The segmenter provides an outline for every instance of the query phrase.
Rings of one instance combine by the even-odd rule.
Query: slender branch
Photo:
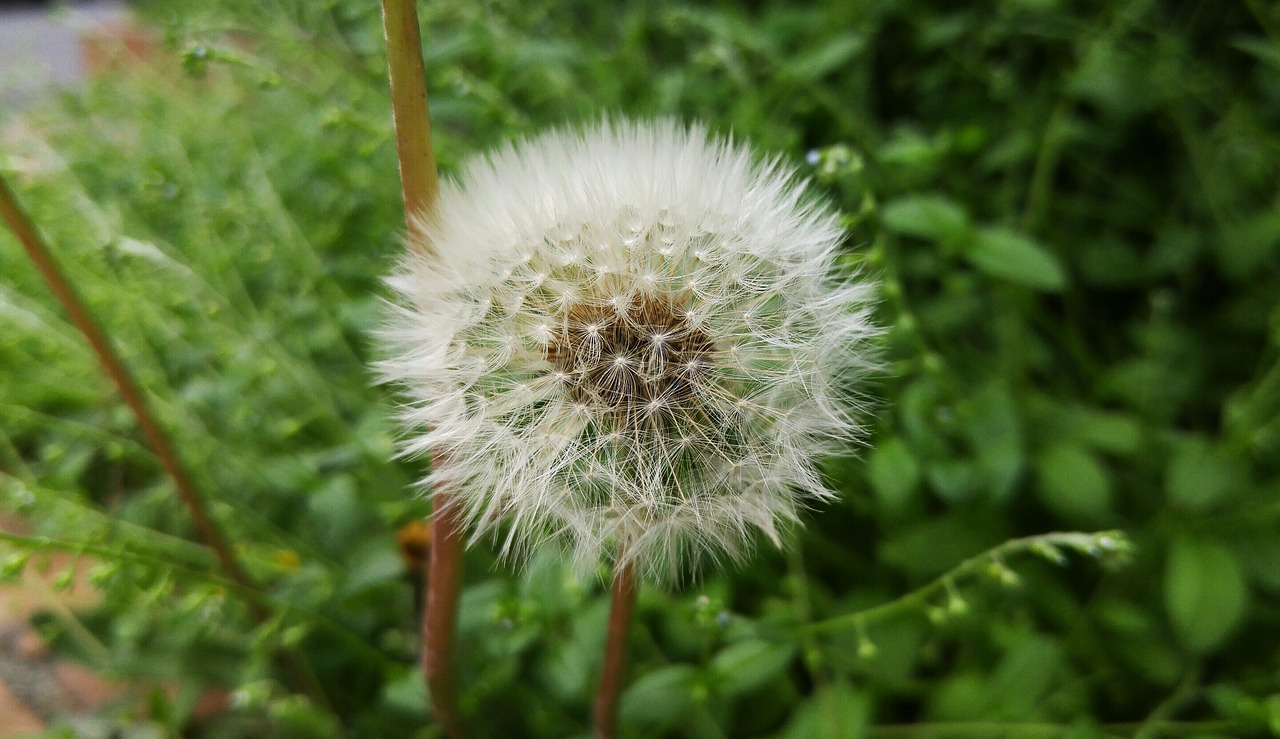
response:
[[[613,739],[616,735],[616,720],[618,701],[623,682],[628,645],[637,590],[633,564],[628,562],[620,565],[615,575],[611,591],[611,607],[604,654],[604,665],[595,704],[595,725],[598,739]]]
[[[908,611],[926,607],[932,598],[953,588],[956,582],[984,571],[1003,581],[1014,584],[1018,578],[1004,563],[1005,558],[1027,552],[1035,553],[1059,564],[1066,563],[1061,548],[1069,549],[1094,557],[1123,557],[1131,546],[1121,531],[1106,531],[1092,534],[1073,532],[1057,532],[1010,540],[966,560],[951,570],[923,586],[894,600],[869,608],[811,624],[807,628],[815,632],[837,630],[851,627],[860,629],[869,623]]]
[[[199,539],[213,551],[223,574],[243,592],[251,594],[247,602],[254,617],[260,623],[266,622],[271,614],[263,604],[260,590],[240,563],[223,531],[208,511],[203,496],[176,450],[156,419],[140,387],[119,357],[109,339],[57,264],[52,254],[30,219],[18,204],[4,178],[0,176],[0,213],[76,327],[85,337],[106,373],[116,385],[123,399],[134,415],[142,432],[171,479],[196,528]],[[281,665],[319,706],[329,707],[327,696],[311,668],[300,656],[287,650],[278,654]]]
[[[407,222],[411,235],[416,229],[416,219],[431,217],[439,191],[436,163],[433,149],[419,26],[415,0],[383,0],[382,5],[385,36],[388,49],[388,64],[399,167]],[[411,239],[410,243],[421,248],[428,248],[422,239]]]
[[[449,504],[449,498],[437,490],[431,528],[432,533],[426,587],[426,603],[423,612],[422,630],[423,648],[422,661],[425,678],[434,714],[450,738],[460,739],[466,735],[456,704],[456,689],[453,677],[453,653],[455,624],[460,586],[463,541],[459,506]]]
[[[223,571],[229,579],[249,590],[257,590],[237,558],[224,533],[208,512],[202,495],[179,456],[158,423],[142,391],[115,351],[112,345],[75,290],[62,273],[47,246],[26,214],[21,209],[4,179],[0,176],[0,213],[77,328],[87,339],[104,370],[116,385],[123,399],[134,415],[142,432],[173,482],[180,497],[190,514],[200,539],[213,550]]]

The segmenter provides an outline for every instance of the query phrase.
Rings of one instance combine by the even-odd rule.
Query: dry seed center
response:
[[[714,343],[703,330],[691,324],[682,308],[664,296],[638,294],[616,304],[589,302],[570,305],[546,349],[546,359],[566,374],[574,400],[635,419],[664,415],[689,403],[694,398],[694,385],[708,374]]]

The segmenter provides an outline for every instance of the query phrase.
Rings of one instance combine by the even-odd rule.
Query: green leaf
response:
[[[427,693],[422,671],[416,667],[406,669],[402,668],[398,670],[383,683],[382,692],[382,703],[388,707],[415,715],[424,715],[427,711]]]
[[[1041,291],[1058,292],[1067,287],[1067,275],[1058,258],[1031,238],[1008,229],[1000,228],[987,228],[979,231],[971,247],[966,253],[966,258],[981,271],[989,276],[1021,284]]]
[[[902,570],[912,577],[919,578],[936,576],[956,565],[964,559],[988,548],[999,535],[990,531],[985,531],[971,520],[952,515],[939,518],[925,518],[885,538],[878,548],[878,558],[884,563]]]
[[[1246,610],[1248,595],[1241,568],[1230,552],[1218,544],[1180,538],[1174,540],[1169,550],[1165,576],[1165,602],[1174,630],[1186,648],[1197,654],[1209,653],[1222,643],[1238,626]]]
[[[1212,447],[1206,441],[1197,438],[1185,442],[1179,446],[1167,469],[1165,480],[1165,486],[1170,502],[1180,507],[1195,511],[1206,511],[1213,508],[1226,497],[1237,483],[1237,472],[1235,466],[1218,450]]]
[[[1246,279],[1257,269],[1271,262],[1280,248],[1280,208],[1274,208],[1238,222],[1234,222],[1224,228],[1222,238],[1214,240],[1220,262],[1226,274],[1237,279]]]
[[[1130,415],[1088,408],[1079,408],[1068,418],[1071,425],[1070,433],[1081,443],[1098,450],[1118,454],[1128,454],[1137,450],[1142,440],[1141,429],[1137,421]]]
[[[785,739],[808,739],[821,736],[825,739],[858,739],[864,736],[871,717],[871,701],[866,693],[856,691],[848,685],[837,684],[828,688],[820,689],[799,708],[781,736]]]
[[[1106,470],[1093,454],[1074,444],[1060,443],[1046,449],[1037,457],[1037,491],[1044,505],[1068,522],[1092,523],[1103,519],[1110,510],[1112,499],[1112,486]]]
[[[818,45],[810,50],[795,57],[785,64],[783,74],[802,80],[815,80],[825,75],[851,60],[855,56],[866,46],[866,39],[863,35],[852,32],[845,32]]]
[[[1280,593],[1280,539],[1264,525],[1264,531],[1232,537],[1232,550],[1238,558],[1246,575],[1254,585],[1275,593]]]
[[[760,688],[784,672],[793,658],[794,648],[789,645],[772,643],[761,640],[752,640],[731,645],[718,653],[711,662],[711,669],[719,691],[726,695],[734,696]]]
[[[658,669],[639,678],[623,694],[619,706],[620,718],[624,724],[647,729],[660,729],[677,725],[693,706],[698,677],[698,671],[690,665],[672,665]]]
[[[868,477],[878,502],[883,509],[895,513],[903,512],[920,481],[921,473],[920,466],[904,441],[897,436],[878,443],[872,450],[868,459]]]
[[[341,589],[343,595],[354,595],[366,589],[397,581],[403,576],[406,566],[390,540],[378,540],[374,539],[357,546],[349,556],[343,571],[346,577]]]
[[[1250,37],[1239,37],[1230,42],[1229,46],[1246,53],[1280,71],[1280,44],[1272,42],[1263,37],[1254,36]]]
[[[1024,457],[1019,416],[1016,402],[1007,384],[993,381],[964,401],[959,410],[965,425],[966,434],[975,453],[980,493],[993,501],[1006,501],[1012,493],[1014,486],[1024,467]]]
[[[1056,640],[1036,634],[1028,634],[1009,647],[989,684],[988,699],[991,711],[999,717],[1012,720],[1029,718],[1053,685],[1055,674],[1059,671],[1062,660],[1062,649]]]
[[[931,487],[940,498],[951,504],[959,504],[972,498],[975,492],[977,477],[975,466],[966,460],[954,459],[936,461],[929,465],[926,474]]]
[[[888,202],[883,209],[882,216],[885,227],[895,233],[942,242],[958,242],[966,236],[970,229],[969,218],[963,209],[953,201],[941,195],[911,195]]]

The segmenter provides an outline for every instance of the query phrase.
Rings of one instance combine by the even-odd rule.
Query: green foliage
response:
[[[672,593],[642,591],[622,716],[625,736],[891,736],[891,724],[936,724],[936,736],[1050,736],[1280,735],[1280,659],[1271,645],[1280,620],[1280,122],[1280,6],[1258,2],[1001,2],[964,8],[929,2],[699,3],[457,2],[420,3],[439,162],[446,173],[497,141],[608,112],[700,118],[801,166],[848,215],[848,265],[883,279],[884,364],[868,447],[828,464],[843,499],[810,515],[787,556],[763,548],[753,564]],[[0,574],[12,576],[56,550],[73,552],[102,595],[93,609],[40,621],[59,649],[117,678],[177,681],[184,693],[148,701],[149,719],[182,731],[203,688],[229,690],[231,709],[202,728],[204,736],[438,736],[422,697],[412,579],[395,552],[395,529],[427,512],[412,486],[421,465],[392,459],[391,399],[367,372],[381,286],[402,229],[377,4],[360,0],[226,0],[143,5],[169,50],[151,67],[97,80],[7,133],[1,167],[143,385],[263,590],[270,618],[256,624],[248,597],[220,575],[124,406],[9,235],[0,233],[0,494],[35,530],[0,541]],[[547,555],[520,575],[492,562],[483,543],[469,551],[460,625],[462,707],[477,736],[585,736],[604,636],[608,594]],[[977,559],[964,577],[937,577],[1008,538],[1073,527],[1125,528],[1137,545],[1129,567],[1111,572],[1051,547],[1038,559]],[[328,698],[314,701],[277,657],[284,650],[306,661]],[[933,581],[887,619],[843,618],[884,604]]]

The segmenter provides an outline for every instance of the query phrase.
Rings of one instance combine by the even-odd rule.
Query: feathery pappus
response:
[[[843,235],[834,212],[809,193],[794,171],[777,160],[760,160],[742,143],[713,136],[700,126],[661,122],[605,122],[580,130],[558,129],[477,158],[442,189],[436,210],[389,280],[396,297],[383,333],[382,377],[402,390],[406,454],[429,452],[442,458],[422,483],[451,492],[478,536],[496,531],[504,554],[519,556],[550,537],[565,542],[579,563],[590,566],[604,559],[633,564],[650,579],[680,578],[704,558],[742,557],[758,529],[777,544],[779,524],[796,521],[798,508],[832,496],[817,468],[817,460],[860,436],[858,379],[872,364],[871,339],[879,332],[869,316],[874,284],[864,277],[834,275]]]

